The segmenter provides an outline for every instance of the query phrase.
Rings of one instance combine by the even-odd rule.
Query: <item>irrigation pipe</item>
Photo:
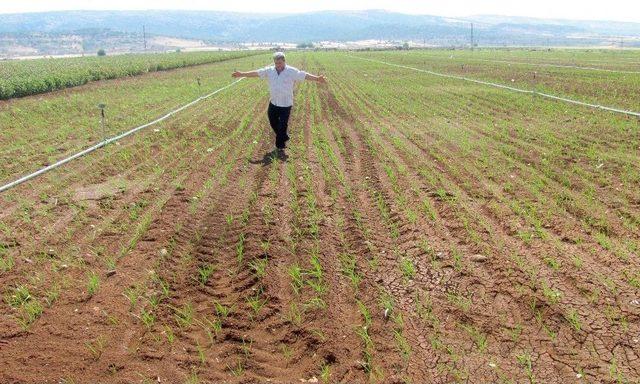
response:
[[[461,58],[461,60],[473,60],[486,62],[501,63],[520,65],[537,66],[547,67],[564,68],[586,70],[599,71],[616,73],[627,74],[640,74],[640,71],[619,70],[603,68],[582,66],[566,65],[546,63],[523,62],[500,60],[494,60],[475,58],[468,59],[466,58]]]
[[[226,89],[231,87],[244,79],[245,78],[239,78],[239,79],[229,84],[210,93],[200,97],[152,121],[129,130],[116,136],[103,140],[88,148],[72,155],[30,174],[24,176],[16,180],[5,185],[0,186],[0,192],[3,192],[7,190],[63,165],[77,158],[81,157],[98,149],[108,144],[121,139],[147,127],[156,124],[193,105],[218,93]]]
[[[499,88],[527,94],[537,95],[551,99],[588,107],[638,117],[640,117],[640,112],[636,112],[617,108],[583,102],[576,100],[554,95],[536,91],[518,88],[496,83],[479,80],[462,76],[453,75],[440,73],[432,71],[398,64],[390,63],[378,60],[353,56],[350,57],[402,68],[409,69],[437,76],[467,81],[479,84],[491,86]]]

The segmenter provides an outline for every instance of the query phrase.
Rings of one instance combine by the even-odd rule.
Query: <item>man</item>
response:
[[[244,72],[234,71],[232,77],[258,77],[268,80],[270,92],[270,103],[268,109],[268,117],[270,124],[276,135],[276,149],[279,154],[283,154],[285,143],[289,138],[287,133],[288,121],[293,103],[293,89],[295,82],[306,80],[316,81],[322,83],[326,82],[326,77],[313,75],[291,66],[286,65],[284,52],[277,52],[273,54],[274,65],[259,69],[254,71]]]

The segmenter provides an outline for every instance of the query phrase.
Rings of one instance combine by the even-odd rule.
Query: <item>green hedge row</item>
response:
[[[222,52],[182,52],[151,54],[132,54],[109,56],[101,56],[26,60],[20,61],[0,61],[0,100],[4,100],[52,91],[85,84],[92,81],[138,75],[148,72],[158,71],[227,60],[256,54],[256,51],[242,51]]]

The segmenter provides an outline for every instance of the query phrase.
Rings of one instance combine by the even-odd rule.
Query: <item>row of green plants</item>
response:
[[[248,68],[265,64],[264,56],[253,56],[158,73],[153,76],[137,76],[120,81],[103,82],[81,90],[51,94],[44,98],[27,97],[13,100],[0,108],[0,126],[3,133],[0,137],[0,155],[5,160],[0,170],[0,181],[8,182],[28,172],[33,171],[96,143],[106,136],[110,137],[153,120],[180,106],[214,90],[229,84],[232,80],[229,75],[236,68]],[[237,97],[247,97],[242,82],[189,108],[185,113],[203,108],[230,94],[241,94]],[[96,105],[106,103],[104,132],[101,126],[100,110]],[[146,129],[151,130],[160,129],[166,124],[162,123]],[[212,121],[203,123],[210,128],[215,126]]]
[[[82,85],[92,81],[118,78],[146,73],[216,62],[253,55],[260,52],[248,51],[226,52],[216,51],[214,52],[197,52],[185,53],[181,52],[146,54],[131,54],[102,57],[50,58],[32,60],[0,62],[0,100],[26,96]]]
[[[151,273],[122,290],[129,303],[129,312],[140,326],[141,344],[171,350],[185,344],[192,348],[197,365],[191,367],[187,382],[198,383],[200,373],[214,356],[212,350],[221,340],[221,336],[237,313],[244,309],[244,304],[251,309],[249,316],[253,319],[258,316],[267,303],[260,288],[247,295],[243,303],[228,297],[209,298],[222,273],[236,279],[244,268],[250,268],[259,280],[263,278],[267,267],[267,258],[258,258],[249,261],[245,259],[246,236],[245,232],[251,208],[257,200],[257,193],[250,194],[247,207],[237,214],[230,213],[217,219],[222,220],[223,232],[220,242],[228,242],[235,253],[235,257],[225,263],[214,255],[203,254],[196,257],[197,249],[204,247],[211,235],[198,216],[208,211],[222,188],[237,188],[230,179],[238,163],[228,159],[253,150],[258,142],[242,147],[223,145],[230,140],[247,141],[256,138],[256,131],[250,124],[252,113],[246,113],[233,130],[227,134],[223,140],[216,144],[213,136],[205,140],[199,145],[215,145],[215,154],[209,162],[210,172],[197,189],[190,191],[187,210],[189,214],[176,221],[172,229],[173,233],[159,251],[152,263]],[[226,364],[226,368],[233,377],[243,375],[247,361],[252,355],[253,340],[246,336],[242,340],[240,357]],[[185,299],[179,295],[186,286],[193,286],[201,296],[207,298],[208,310],[203,311],[194,304],[195,298],[190,296]],[[113,327],[118,327],[127,320],[114,311],[108,317]],[[251,182],[249,173],[242,173],[237,181],[241,186]],[[88,352],[92,353],[93,348],[103,335],[87,344]],[[177,191],[185,190],[181,184],[176,184]]]
[[[409,174],[401,162],[395,167],[389,167],[385,170],[392,185],[397,175],[419,175],[430,184],[439,200],[451,206],[448,212],[454,212],[468,234],[468,239],[477,244],[478,250],[489,246],[488,250],[496,246],[504,247],[505,243],[487,244],[482,232],[497,236],[491,223],[494,219],[477,215],[469,199],[484,195],[475,185],[489,184],[489,191],[497,194],[497,203],[514,208],[514,213],[524,220],[530,220],[532,210],[519,210],[508,201],[519,197],[511,195],[507,199],[492,185],[498,177],[513,184],[523,182],[517,189],[526,188],[527,182],[505,174],[513,165],[501,165],[502,157],[487,159],[493,166],[488,168],[481,161],[473,162],[475,157],[487,155],[492,148],[490,139],[470,143],[467,129],[478,125],[477,120],[490,118],[486,110],[466,111],[464,116],[455,116],[460,107],[456,104],[463,103],[467,92],[447,95],[427,109],[419,110],[415,108],[420,99],[414,97],[412,91],[390,98],[384,88],[395,89],[398,80],[382,75],[379,80],[375,78],[368,82],[354,82],[344,87],[355,94],[350,98],[359,101],[361,110],[374,117],[370,127],[378,127],[370,140],[381,142],[378,153],[387,153],[389,164],[397,162],[399,153],[402,159],[414,159],[419,165],[414,167],[410,164]],[[567,286],[554,274],[567,272],[561,270],[561,264],[554,255],[548,255],[533,267],[516,258],[515,263],[522,272],[531,278],[531,289],[542,294],[543,298],[537,295],[531,297],[531,307],[536,319],[548,333],[551,340],[556,340],[557,334],[545,322],[550,321],[557,331],[557,322],[548,317],[548,308],[554,307],[577,334],[584,330],[584,314],[579,313],[573,306],[559,298],[569,293],[558,290],[557,286]],[[540,235],[540,243],[552,244],[562,250],[561,244],[555,243],[547,233],[548,229],[535,221],[527,221],[533,227],[538,226]],[[615,316],[620,313],[620,308],[611,308],[604,314],[600,313],[598,317],[612,319],[625,331],[625,320]],[[594,242],[612,249],[614,242],[609,236],[597,235]],[[612,295],[616,293],[616,282],[603,276],[602,283]],[[426,84],[419,88],[439,90],[441,80],[434,84]],[[413,198],[405,201],[401,198],[395,203],[400,207],[406,206]],[[585,299],[590,302],[594,300],[588,292]],[[432,158],[424,160],[420,159],[426,153]],[[466,113],[473,113],[473,117],[467,121]],[[394,119],[394,115],[402,115],[405,119]],[[540,307],[539,300],[546,301],[546,305]],[[413,215],[407,209],[409,222]],[[366,65],[370,72],[377,68]],[[525,245],[529,238],[521,238]],[[486,175],[490,176],[490,180],[482,179]],[[517,173],[519,178],[528,175]],[[590,204],[598,202],[591,198]],[[626,263],[624,251],[622,261]],[[544,272],[539,268],[550,268]],[[424,131],[415,130],[421,126]],[[389,121],[397,121],[393,126]],[[451,129],[441,129],[451,125]],[[425,152],[416,151],[416,147]],[[545,206],[550,209],[548,201]],[[442,166],[433,167],[436,163]],[[523,207],[531,206],[523,203]],[[541,204],[541,212],[545,211]],[[578,260],[578,268],[582,263]]]
[[[161,210],[174,192],[182,190],[193,166],[200,163],[214,150],[223,149],[223,144],[245,130],[246,123],[228,135],[225,129],[216,132],[205,126],[195,130],[191,128],[206,115],[210,119],[211,113],[206,110],[171,122],[159,132],[150,132],[136,141],[108,147],[94,158],[85,159],[102,171],[89,175],[70,173],[54,177],[49,188],[38,195],[11,194],[7,199],[17,205],[16,211],[1,222],[4,238],[21,238],[21,247],[11,249],[4,247],[0,250],[0,275],[20,274],[26,277],[17,279],[4,293],[5,302],[16,310],[15,317],[21,327],[26,328],[42,314],[44,309],[53,304],[59,295],[77,286],[83,288],[86,296],[90,297],[97,293],[108,271],[116,271],[119,261],[134,248],[149,228],[153,217]],[[123,207],[116,195],[100,200],[99,208],[103,213],[102,220],[96,221],[89,202],[84,200],[77,201],[67,187],[82,178],[86,184],[100,183],[104,175],[117,175],[118,190],[125,191],[132,187],[126,180],[139,178],[138,189],[151,190],[160,184],[169,186],[168,190],[151,195],[145,195]],[[45,223],[57,220],[57,208],[59,204],[68,207],[74,213],[62,232]],[[100,239],[99,235],[105,232],[123,237],[118,249]],[[35,235],[43,241],[25,242],[14,228],[18,227]],[[43,249],[43,242],[50,242],[62,235],[62,245]],[[16,250],[25,255],[29,263],[16,263]],[[85,261],[85,252],[102,261],[98,263]],[[177,151],[192,153],[189,157],[176,157],[171,155]],[[226,120],[219,120],[221,128],[228,124]],[[27,273],[33,268],[39,269],[35,274]],[[160,149],[156,158],[153,154],[154,149]],[[28,297],[28,301],[13,298]],[[230,116],[225,119],[230,121],[235,118]],[[100,159],[110,159],[106,163]]]
[[[632,110],[638,112],[638,96],[636,90],[640,84],[640,69],[636,66],[623,66],[621,71],[626,70],[629,72],[613,72],[589,70],[566,67],[557,67],[513,64],[501,60],[502,55],[498,52],[491,60],[478,58],[478,54],[469,52],[464,53],[458,52],[449,55],[441,52],[434,53],[426,51],[403,51],[405,52],[371,53],[366,56],[387,62],[454,75],[503,84],[523,89],[543,92],[591,103]]]

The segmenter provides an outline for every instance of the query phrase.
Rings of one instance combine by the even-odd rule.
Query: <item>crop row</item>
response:
[[[146,73],[221,61],[258,54],[254,51],[243,51],[241,52],[209,52],[148,54],[122,55],[101,57],[97,56],[72,58],[42,59],[23,61],[9,61],[0,63],[0,100],[26,96],[82,85],[92,81],[118,78]]]

